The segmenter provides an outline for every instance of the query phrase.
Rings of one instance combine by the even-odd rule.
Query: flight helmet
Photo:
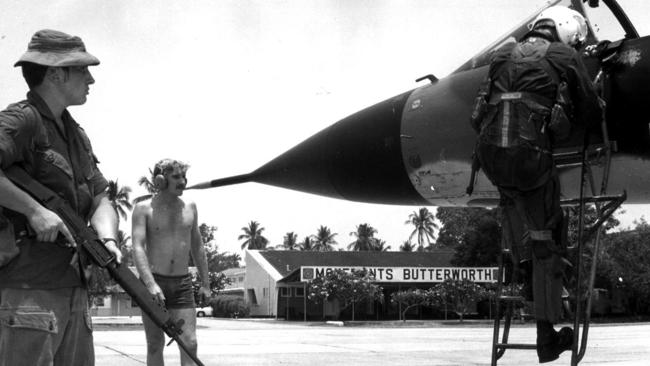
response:
[[[559,41],[573,47],[577,47],[587,39],[588,27],[585,18],[578,12],[563,6],[552,6],[542,11],[533,22],[530,26],[530,30],[542,26],[551,26],[555,28]]]

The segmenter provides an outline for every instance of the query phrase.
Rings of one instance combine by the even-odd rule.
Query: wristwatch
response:
[[[116,239],[112,238],[102,238],[101,240],[104,245],[106,245],[106,243],[111,242],[111,241],[115,243],[116,246],[118,246],[118,243]]]

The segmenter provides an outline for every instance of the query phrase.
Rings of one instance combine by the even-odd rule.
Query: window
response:
[[[263,298],[267,298],[268,297],[269,289],[267,288],[263,288]]]
[[[600,1],[598,7],[594,8],[590,7],[587,3],[583,5],[594,33],[598,40],[604,40],[615,41],[625,36],[625,30],[604,1]],[[646,20],[644,14],[647,14],[647,1],[639,0],[619,0],[617,2],[632,24],[636,29],[641,37],[648,35],[650,32],[650,25]]]
[[[241,277],[238,277],[237,281],[239,282],[243,282],[244,281],[244,277],[243,276],[239,276]]]
[[[281,297],[291,297],[291,288],[289,287],[280,287],[280,293]]]
[[[295,290],[295,297],[304,297],[304,288],[302,287],[296,287]]]
[[[592,8],[585,4],[585,9],[591,29],[589,30],[596,36],[598,40],[604,40],[615,41],[624,38],[625,32],[621,25],[615,17],[614,15],[605,4],[601,2],[601,4],[596,8]]]
[[[256,300],[255,290],[253,289],[248,289],[247,291],[250,304],[254,305],[258,305],[257,298]]]

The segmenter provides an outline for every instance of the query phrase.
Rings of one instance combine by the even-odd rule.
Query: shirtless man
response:
[[[134,209],[132,217],[132,235],[134,259],[141,279],[152,295],[164,302],[174,320],[184,319],[183,332],[180,336],[195,354],[197,349],[195,305],[190,274],[187,272],[190,253],[198,269],[202,285],[199,291],[200,297],[210,298],[210,291],[206,258],[198,227],[198,218],[196,204],[180,198],[187,183],[186,176],[188,165],[175,160],[165,159],[157,163],[153,171],[153,183],[157,192],[151,199],[138,203]],[[142,317],[147,341],[147,366],[164,366],[163,351],[165,343],[164,332],[144,313]],[[181,366],[196,365],[181,349]]]

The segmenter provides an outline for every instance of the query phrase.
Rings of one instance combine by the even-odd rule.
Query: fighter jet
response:
[[[541,8],[447,76],[439,79],[431,74],[417,80],[426,84],[385,100],[338,121],[250,173],[197,184],[189,188],[200,189],[246,182],[256,182],[346,200],[384,204],[444,206],[497,206],[499,193],[483,173],[472,174],[472,156],[476,135],[469,122],[473,102],[480,83],[487,74],[490,55],[503,44],[521,39]],[[627,191],[627,203],[650,203],[650,107],[650,37],[641,37],[616,0],[554,0],[547,5],[567,5],[588,18],[593,9],[604,13],[622,30],[624,38],[604,40],[596,38],[592,22],[586,45],[599,52],[581,51],[585,64],[601,90],[606,109],[604,126],[591,132],[587,149],[583,151],[584,140],[577,133],[555,151],[560,173],[563,199],[579,196],[583,157],[589,160],[591,178],[610,192]]]
[[[582,244],[626,198],[628,203],[650,203],[650,60],[650,37],[640,37],[634,26],[616,0],[556,0],[531,15],[444,78],[427,75],[419,79],[427,84],[383,101],[351,115],[321,131],[250,173],[197,184],[189,188],[201,189],[247,182],[256,182],[345,200],[384,204],[436,206],[497,206],[499,198],[498,190],[477,167],[473,157],[476,135],[469,122],[473,104],[480,84],[486,77],[492,53],[506,43],[518,40],[529,30],[529,26],[542,10],[553,5],[567,6],[581,13],[588,21],[590,32],[581,54],[606,106],[601,126],[586,132],[577,130],[553,151],[560,176],[563,202],[569,204],[584,203],[587,198],[595,202],[600,198],[607,203],[598,220],[584,236],[580,230],[575,268],[581,268]],[[580,300],[576,305],[571,365],[577,365],[585,354],[591,305],[588,299],[583,312]],[[495,326],[492,354],[492,365],[496,365],[506,348],[535,349],[535,345],[507,344],[512,310],[509,306],[501,339],[499,317],[495,317]],[[598,39],[594,28],[597,23],[589,15],[598,15],[598,23],[620,28],[621,39]],[[593,288],[597,260],[593,259],[588,289]],[[576,283],[580,283],[581,271],[576,270]],[[584,327],[579,340],[580,321]],[[590,193],[583,192],[586,186],[590,187]],[[598,234],[594,246],[598,245]]]

